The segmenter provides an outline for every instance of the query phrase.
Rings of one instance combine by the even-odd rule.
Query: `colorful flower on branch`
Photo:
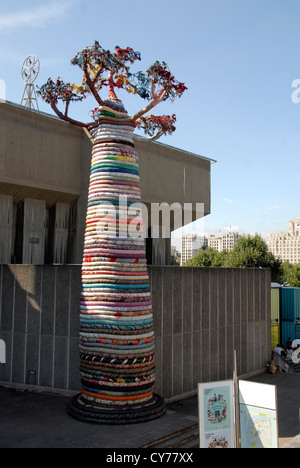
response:
[[[108,71],[118,75],[126,77],[129,71],[129,66],[125,64],[128,62],[132,64],[137,60],[141,60],[141,54],[128,47],[126,49],[122,49],[118,46],[115,48],[116,52],[112,53],[108,50],[104,50],[96,40],[95,43],[92,47],[88,47],[84,49],[71,60],[72,65],[78,65],[84,72],[89,74],[89,78],[96,84],[100,80],[102,85],[107,85],[107,81],[103,80],[103,73]],[[116,86],[120,83],[117,80]]]
[[[85,91],[85,89],[83,85],[81,84],[82,85],[77,85],[73,83],[71,85],[74,90],[76,94],[80,94],[84,95]]]
[[[187,88],[184,84],[176,80],[174,76],[171,73],[166,63],[165,62],[159,63],[161,62],[156,61],[147,71],[149,78],[154,84],[159,85],[166,91],[165,95],[164,100],[168,99],[173,100],[177,97],[181,97],[183,93]]]
[[[94,120],[95,121],[97,122],[99,120],[100,112],[99,108],[94,108],[96,109],[91,110],[89,113]]]
[[[59,78],[54,82],[50,77],[46,84],[38,89],[38,93],[42,98],[45,102],[50,103],[57,104],[58,100],[61,100],[65,102],[78,101],[82,101],[85,96],[82,94],[78,94],[73,85],[69,83],[65,83]]]
[[[140,71],[134,74],[130,73],[128,73],[128,80],[130,84],[130,86],[134,93],[139,95],[142,98],[147,100],[151,100],[151,83],[149,77],[144,73]]]
[[[124,62],[128,62],[128,61],[132,64],[137,60],[141,60],[141,56],[140,52],[137,52],[132,49],[133,48],[127,47],[126,49],[122,49],[118,46],[115,47],[116,53],[116,57]]]
[[[184,92],[187,88],[184,84],[176,80],[169,70],[167,64],[163,61],[161,65],[157,60],[147,71],[147,73],[138,72],[134,74],[128,74],[128,78],[130,79],[131,85],[140,96],[144,99],[150,100],[154,98],[152,90],[153,85],[158,88],[157,93],[162,90],[164,93],[163,100],[173,100],[177,97],[181,97]]]
[[[155,136],[157,134],[163,135],[169,133],[169,134],[173,133],[176,129],[175,125],[176,119],[175,113],[171,116],[167,115],[159,116],[155,116],[151,114],[140,118],[137,122],[137,126],[139,129],[143,129],[145,133],[151,137]]]

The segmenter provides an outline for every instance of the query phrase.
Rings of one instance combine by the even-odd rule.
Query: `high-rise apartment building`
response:
[[[195,234],[184,234],[183,236],[182,234],[181,245],[181,265],[185,263],[187,261],[192,258],[200,251],[204,244],[204,238],[199,236]]]
[[[267,243],[268,247],[275,257],[279,258],[283,261],[287,261],[293,264],[300,264],[300,218],[294,218],[288,222],[287,227],[287,231],[283,232],[275,233],[270,233]]]
[[[212,248],[218,251],[222,250],[221,249],[221,237],[217,237],[213,235],[207,235],[209,236],[205,236],[205,246],[208,248]]]
[[[235,232],[227,232],[218,237],[212,235],[208,236],[205,236],[205,245],[208,247],[216,249],[219,252],[226,250],[227,251],[231,251],[238,240],[241,236],[241,235]]]

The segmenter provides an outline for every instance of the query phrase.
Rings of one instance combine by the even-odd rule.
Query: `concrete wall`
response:
[[[233,370],[233,350],[237,350],[239,375],[252,373],[264,368],[270,358],[271,348],[270,271],[266,269],[233,269],[158,267],[149,267],[153,301],[157,364],[156,391],[166,398],[177,397],[196,390],[197,383],[231,378]],[[7,363],[0,365],[0,381],[69,390],[80,390],[79,365],[79,303],[81,288],[81,267],[76,265],[57,266],[1,265],[0,270],[0,338],[6,342]]]
[[[88,151],[88,147],[84,144],[85,137],[81,129],[60,121],[23,108],[5,103],[0,103],[0,179],[1,183],[22,186],[24,191],[33,190],[26,198],[35,198],[44,194],[43,190],[50,191],[45,193],[49,198],[49,204],[55,201],[64,202],[76,199],[80,195],[81,163],[82,152]],[[21,201],[18,196],[10,187],[17,202]],[[19,197],[23,197],[22,192]]]
[[[7,195],[12,197],[14,206],[18,205],[26,199],[41,200],[45,201],[48,210],[54,207],[56,203],[77,204],[77,210],[76,231],[73,235],[73,250],[71,262],[80,263],[82,258],[82,250],[84,235],[91,153],[91,142],[80,128],[65,123],[56,118],[31,111],[23,107],[0,102],[0,195]]]
[[[0,309],[1,337],[6,342],[7,362],[5,366],[0,366],[0,380],[18,383],[65,389],[76,389],[78,385],[78,370],[79,344],[78,340],[79,320],[78,307],[80,295],[81,270],[79,266],[50,266],[16,265],[8,266],[2,265],[0,269]],[[32,375],[33,370],[36,374]]]

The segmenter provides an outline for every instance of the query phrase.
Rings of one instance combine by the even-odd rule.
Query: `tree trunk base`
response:
[[[125,407],[126,408],[112,408],[96,405],[98,404],[89,404],[84,401],[81,394],[79,394],[73,398],[69,407],[68,410],[69,415],[78,420],[84,422],[99,424],[111,424],[116,425],[141,423],[156,419],[164,415],[167,409],[166,404],[163,398],[156,394],[154,394],[152,399],[147,404],[143,403]]]

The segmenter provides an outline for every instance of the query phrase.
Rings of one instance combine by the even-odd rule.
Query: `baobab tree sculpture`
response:
[[[155,62],[146,72],[130,73],[130,65],[140,58],[140,54],[129,47],[125,49],[116,47],[114,53],[103,49],[96,40],[93,46],[85,48],[72,59],[71,63],[80,67],[84,73],[81,85],[65,83],[59,78],[55,82],[51,79],[39,89],[39,93],[61,119],[86,129],[90,134],[93,144],[82,271],[82,290],[80,306],[80,351],[81,393],[73,398],[69,411],[72,416],[82,421],[101,423],[124,424],[154,419],[164,414],[166,408],[163,398],[154,393],[155,370],[153,316],[142,227],[142,213],[130,213],[130,205],[140,206],[141,199],[138,156],[134,149],[133,132],[136,127],[143,129],[150,139],[155,139],[166,133],[172,133],[175,129],[175,116],[162,116],[144,115],[161,102],[180,97],[186,88],[184,84],[176,81],[165,63]],[[70,102],[81,101],[88,95],[92,95],[97,103],[97,108],[91,112],[94,120],[88,124],[69,118]],[[115,93],[115,89],[123,89],[130,93],[136,94],[149,101],[148,105],[134,115],[130,117]],[[104,86],[108,87],[108,99],[102,101],[99,92]],[[128,234],[127,227],[134,225],[136,234]],[[58,100],[64,103],[64,112],[58,109]],[[124,198],[126,212],[124,217]],[[123,203],[120,207],[120,196]]]

